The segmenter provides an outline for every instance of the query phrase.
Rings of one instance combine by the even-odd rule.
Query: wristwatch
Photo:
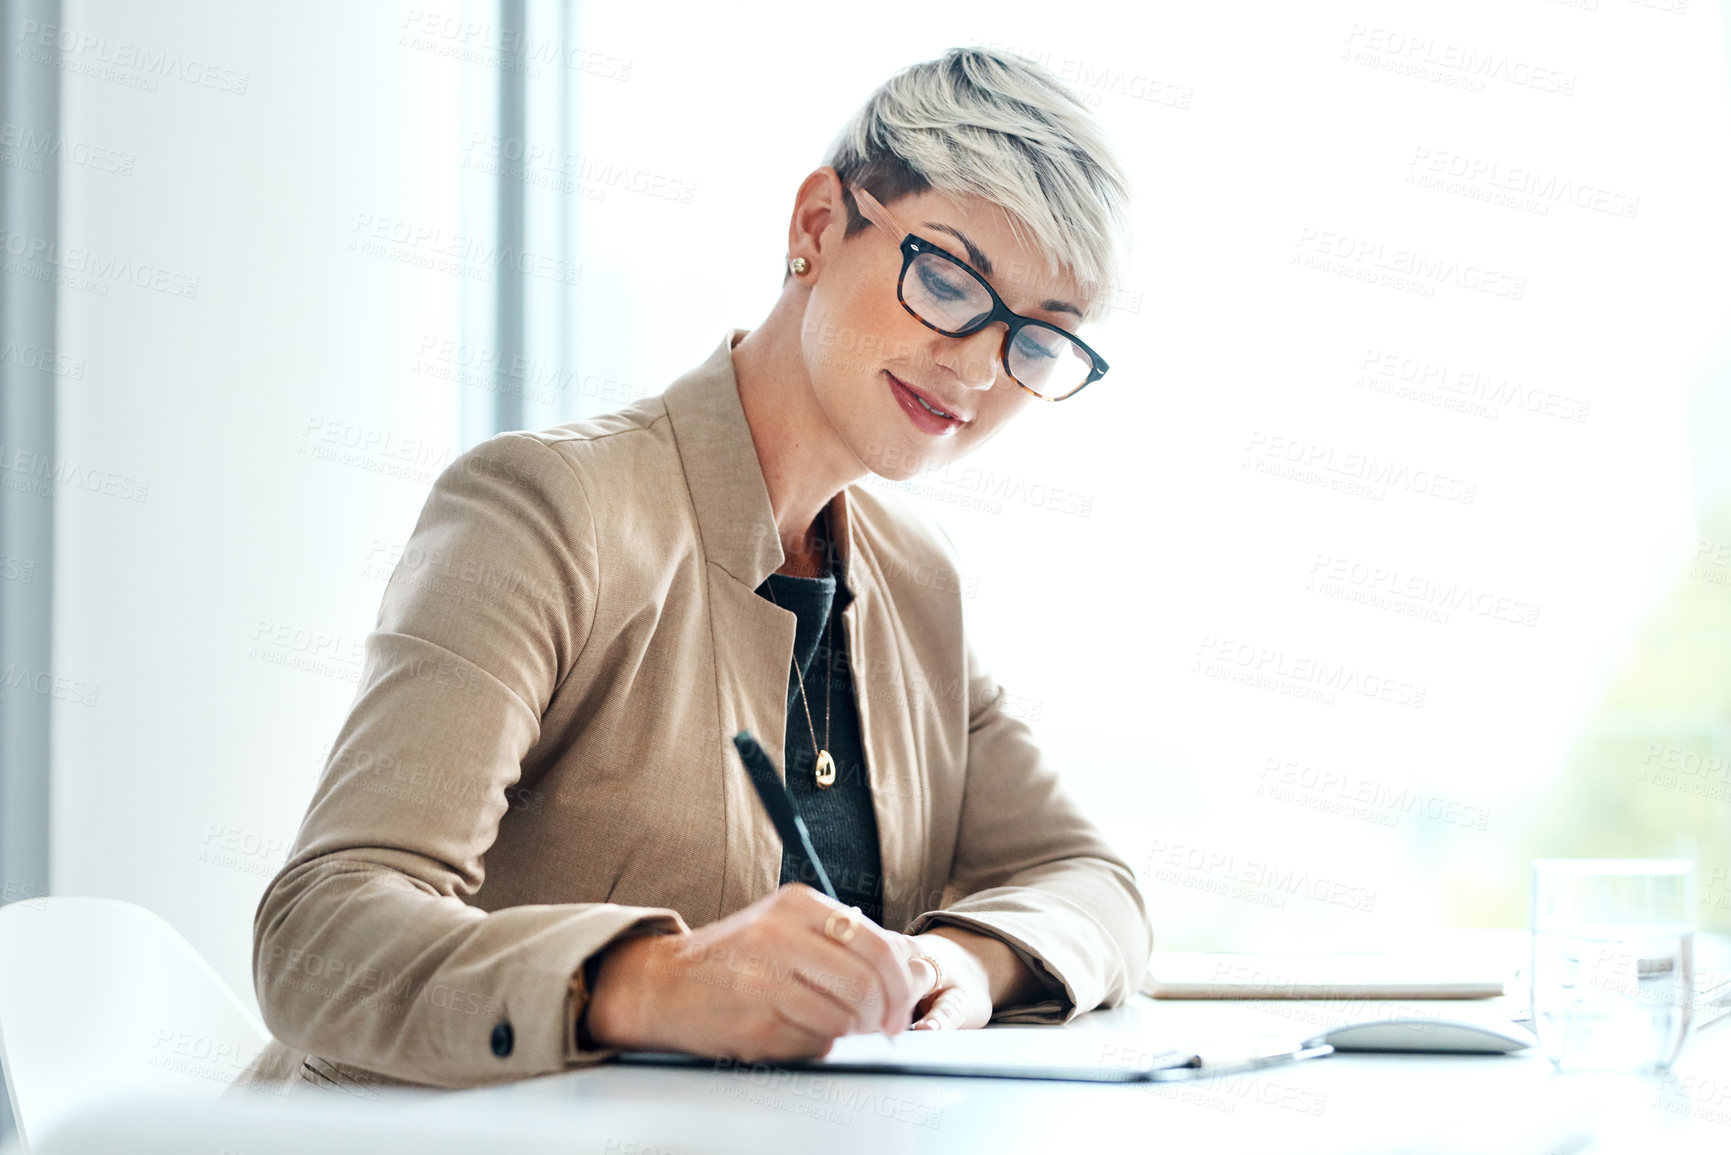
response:
[[[601,950],[592,955],[574,971],[570,981],[568,997],[569,1020],[572,1026],[568,1048],[568,1057],[574,1057],[579,1051],[590,1051],[600,1049],[599,1045],[588,1033],[586,1018],[592,995],[597,983],[599,971],[605,951]]]

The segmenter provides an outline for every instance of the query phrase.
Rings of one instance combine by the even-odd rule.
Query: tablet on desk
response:
[[[768,1066],[800,1070],[894,1074],[1000,1077],[1105,1082],[1135,1082],[1153,1079],[1159,1071],[1181,1067],[1195,1055],[1191,1050],[1152,1048],[1143,1032],[1124,1030],[1077,1030],[1058,1027],[1004,1027],[973,1030],[908,1030],[891,1040],[880,1034],[857,1034],[837,1038],[827,1056],[808,1060],[776,1060],[755,1064],[676,1052],[626,1051],[616,1056],[617,1062],[727,1069],[742,1066]]]
[[[1212,953],[1156,952],[1140,992],[1161,999],[1399,999],[1474,999],[1499,997],[1505,993],[1505,976],[1500,966],[1478,959],[1390,952],[1260,953]]]

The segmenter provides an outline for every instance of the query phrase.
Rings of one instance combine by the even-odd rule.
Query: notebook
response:
[[[1059,1026],[1004,1026],[973,1030],[937,1030],[905,1031],[891,1040],[881,1034],[855,1034],[836,1038],[828,1055],[811,1060],[778,1060],[755,1065],[820,1072],[977,1076],[1108,1082],[1136,1082],[1157,1078],[1160,1071],[1177,1069],[1194,1059],[1194,1050],[1152,1048],[1144,1032],[1114,1029],[1069,1029]],[[754,1064],[676,1052],[625,1051],[616,1056],[617,1062],[724,1069]]]
[[[1141,993],[1164,999],[1472,999],[1501,997],[1505,992],[1505,973],[1496,963],[1469,957],[1391,952],[1282,954],[1156,952],[1141,988]]]

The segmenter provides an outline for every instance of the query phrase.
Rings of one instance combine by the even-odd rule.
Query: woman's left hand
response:
[[[928,987],[914,1005],[912,1030],[981,1028],[988,1023],[994,1010],[988,971],[980,958],[959,940],[969,932],[945,928],[945,933],[927,932],[909,938],[914,951],[930,955],[937,960],[942,973],[937,985]],[[931,966],[918,960],[916,972],[931,977]]]

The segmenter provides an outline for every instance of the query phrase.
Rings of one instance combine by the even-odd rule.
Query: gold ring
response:
[[[843,945],[849,944],[855,936],[856,930],[855,920],[850,912],[831,912],[826,922],[824,930],[825,935],[837,941]],[[845,919],[846,930],[843,934],[836,933],[835,925],[838,919]]]
[[[922,952],[917,952],[910,956],[910,961],[915,959],[923,960],[931,966],[934,972],[934,979],[933,990],[938,989],[942,983],[942,973],[941,968],[937,961],[931,956]]]

